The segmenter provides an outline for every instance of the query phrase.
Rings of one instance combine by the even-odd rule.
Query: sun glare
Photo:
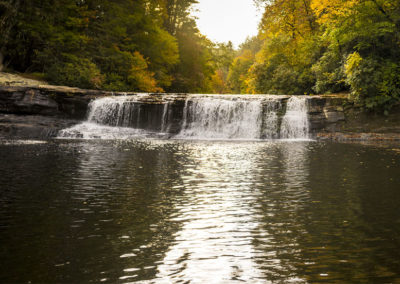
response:
[[[199,0],[199,4],[196,5],[197,11],[193,13],[197,18],[197,24],[201,33],[205,35],[213,41],[220,42],[226,42],[231,41],[236,48],[245,41],[246,37],[256,35],[261,17],[262,13],[254,4],[253,0]]]

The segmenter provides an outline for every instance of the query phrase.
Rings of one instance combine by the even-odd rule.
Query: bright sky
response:
[[[201,33],[205,35],[214,42],[225,42],[232,41],[235,47],[237,47],[244,42],[247,36],[253,36],[257,34],[258,23],[261,21],[262,12],[257,9],[252,0],[199,0],[199,4],[195,6],[199,11],[193,14],[198,17],[197,22],[198,27]]]

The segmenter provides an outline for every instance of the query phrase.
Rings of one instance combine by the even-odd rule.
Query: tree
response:
[[[80,1],[66,0],[55,1],[49,0],[38,1],[22,1],[15,15],[16,24],[10,27],[1,26],[2,33],[9,30],[10,36],[8,41],[2,40],[5,57],[14,70],[21,72],[40,72],[45,74],[50,82],[89,88],[102,88],[120,90],[161,91],[162,87],[169,86],[172,80],[170,72],[179,59],[177,40],[163,28],[163,19],[155,0],[116,0],[112,1],[98,0],[84,0]]]
[[[226,43],[220,43],[216,44],[212,49],[212,55],[213,59],[212,60],[215,71],[211,78],[212,92],[217,93],[228,93],[232,92],[232,91],[228,84],[228,74],[231,67],[234,59],[236,55],[236,51],[234,50],[232,42]]]
[[[212,61],[212,56],[211,52],[212,44],[208,39],[198,33],[197,28],[189,22],[181,27],[176,36],[177,36],[180,58],[180,62],[176,66],[173,73],[175,79],[169,91],[182,92],[207,93],[211,91],[211,77],[214,72]]]
[[[255,92],[267,92],[287,94],[299,94],[317,92],[322,93],[337,92],[351,90],[354,99],[369,109],[380,109],[386,112],[400,100],[400,79],[399,75],[400,65],[400,2],[388,0],[256,0],[256,2],[266,4],[259,35],[263,42],[263,46],[255,57],[255,62],[249,69],[247,76],[247,85]]]
[[[15,19],[17,14],[20,7],[20,0],[12,0],[8,1],[0,1],[0,29],[1,33],[0,44],[0,73],[4,67],[3,63],[4,59],[4,54],[6,50],[6,47],[9,41],[10,33],[12,29],[16,23]]]
[[[165,5],[164,3],[165,11],[166,15],[164,24],[168,32],[172,35],[176,35],[178,31],[182,29],[185,24],[194,22],[190,15],[191,10],[194,4],[199,2],[196,0],[165,0]]]
[[[260,0],[259,3],[266,3],[258,37],[261,48],[254,57],[252,66],[248,68],[248,72],[245,90],[255,93],[298,94],[313,93],[313,86],[315,83],[315,77],[312,72],[311,68],[318,58],[320,51],[318,44],[318,35],[319,27],[317,22],[309,0],[285,0],[263,1]]]
[[[342,57],[341,64],[345,81],[350,87],[353,97],[369,109],[380,109],[386,112],[396,103],[400,100],[399,70],[400,66],[400,53],[399,49],[400,41],[399,31],[400,23],[400,1],[378,0],[359,0],[345,1],[337,0],[333,1],[315,0],[312,6],[318,16],[318,20],[324,29],[322,37],[329,47],[328,51],[334,50]]]
[[[236,57],[233,62],[228,75],[228,83],[231,89],[235,93],[246,93],[247,88],[246,84],[246,80],[248,72],[250,67],[254,62],[254,55],[251,51],[246,49],[242,51],[240,56]]]

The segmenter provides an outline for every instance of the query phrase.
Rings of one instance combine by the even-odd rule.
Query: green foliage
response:
[[[65,62],[61,62],[52,64],[46,71],[47,77],[46,79],[57,84],[62,85],[68,82],[69,85],[75,86],[79,86],[83,88],[98,88],[102,85],[103,77],[95,64],[89,60],[84,58],[78,58],[73,56],[69,56],[69,60]]]
[[[244,50],[241,55],[235,58],[229,71],[227,79],[230,89],[235,93],[246,93],[247,88],[246,83],[247,74],[249,69],[254,62],[254,54],[249,50]]]
[[[371,57],[363,59],[356,51],[347,58],[346,67],[347,82],[351,87],[352,93],[358,101],[362,103],[367,109],[380,109],[386,112],[390,110],[391,106],[399,101],[400,97],[400,65],[388,60],[377,60]]]
[[[264,4],[265,10],[260,26],[258,36],[247,39],[236,52],[230,44],[214,44],[200,34],[194,19],[190,14],[197,0],[87,0],[83,1],[67,0],[52,1],[10,0],[0,2],[0,68],[4,66],[20,72],[43,73],[50,82],[86,88],[103,88],[108,90],[157,92],[161,91],[188,92],[306,94],[351,91],[354,98],[367,108],[387,111],[400,100],[400,1],[380,0],[255,0],[260,4]]]
[[[236,58],[231,57],[230,62],[229,69],[227,73],[226,79],[229,89],[234,93],[252,93],[250,84],[249,77],[250,68],[255,62],[256,53],[260,50],[261,46],[261,42],[256,36],[251,38],[247,38],[245,42],[240,45],[240,49],[237,53]],[[231,56],[234,54],[232,52]]]
[[[232,42],[227,42],[229,43],[219,43],[215,45],[216,46],[212,48],[213,63],[216,69],[223,71],[224,73],[228,73],[232,63],[236,55],[236,51],[234,50]]]
[[[315,77],[310,68],[315,59],[315,50],[309,41],[303,40],[299,43],[295,41],[291,37],[280,35],[265,41],[264,45],[258,55],[258,60],[251,69],[249,76],[252,77],[252,81],[253,89],[258,93],[286,94],[295,95],[312,93],[315,82]]]
[[[228,74],[236,54],[236,51],[234,50],[232,42],[225,43],[221,43],[217,44],[211,49],[212,55],[212,60],[213,68],[215,69],[214,73],[211,78],[211,91],[214,93],[231,93],[232,91],[228,84]]]
[[[368,109],[387,112],[392,106],[400,101],[400,2],[388,0],[260,0],[255,2],[265,4],[265,12],[263,16],[258,37],[263,46],[257,53],[250,67],[244,66],[241,53],[235,60],[230,70],[231,78],[230,82],[235,90],[243,92],[249,90],[254,93],[299,94],[351,91],[355,99]]]
[[[231,90],[228,86],[227,82],[226,81],[226,76],[222,70],[220,69],[219,69],[215,71],[211,78],[211,85],[212,91],[213,93],[222,94],[230,93],[232,91]]]
[[[177,92],[208,93],[212,91],[211,82],[211,78],[214,73],[214,68],[212,59],[212,50],[213,45],[210,41],[200,34],[195,26],[194,22],[186,22],[177,32],[177,37],[179,48],[180,62],[173,71],[174,80],[171,87],[167,90]]]
[[[332,93],[339,92],[347,89],[346,80],[344,69],[343,61],[340,53],[332,49],[328,49],[319,59],[312,67],[312,71],[315,76],[316,80],[313,90],[317,93]]]
[[[13,0],[9,3],[0,1],[0,59],[4,57],[6,64],[16,71],[29,73],[36,72],[44,73],[51,83],[88,88],[101,88],[118,91],[160,91],[167,89],[172,91],[184,81],[182,89],[194,92],[209,90],[209,82],[213,73],[210,62],[211,47],[197,30],[194,19],[189,15],[195,0],[117,0],[113,1],[99,0],[78,1],[72,0],[52,1]]]
[[[113,90],[128,91],[137,90],[149,92],[156,92],[162,90],[157,85],[152,73],[148,69],[148,64],[142,55],[138,52],[131,53],[126,51],[122,51],[114,47],[114,49],[104,50],[107,57],[107,51],[109,54],[108,59],[102,66],[106,72],[107,76],[103,88],[109,90]]]
[[[294,95],[303,94],[308,94],[312,92],[312,88],[314,81],[314,77],[310,70],[306,68],[301,68],[297,69],[289,64],[284,56],[278,54],[270,59],[267,64],[259,65],[255,66],[253,73],[256,77],[255,84],[256,91],[263,93],[282,94]]]

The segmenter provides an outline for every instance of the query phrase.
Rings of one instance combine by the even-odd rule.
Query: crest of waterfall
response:
[[[183,139],[211,139],[224,140],[237,139],[242,140],[275,139],[304,139],[308,138],[307,102],[305,97],[291,97],[286,104],[282,103],[282,97],[270,96],[205,95],[190,95],[178,108],[174,103],[175,98],[171,95],[163,95],[160,100],[155,103],[151,100],[151,95],[144,95],[107,97],[94,100],[89,104],[87,121],[83,123],[61,131],[58,136],[65,138],[87,138],[122,139],[146,137],[155,137],[159,138],[168,137]]]

